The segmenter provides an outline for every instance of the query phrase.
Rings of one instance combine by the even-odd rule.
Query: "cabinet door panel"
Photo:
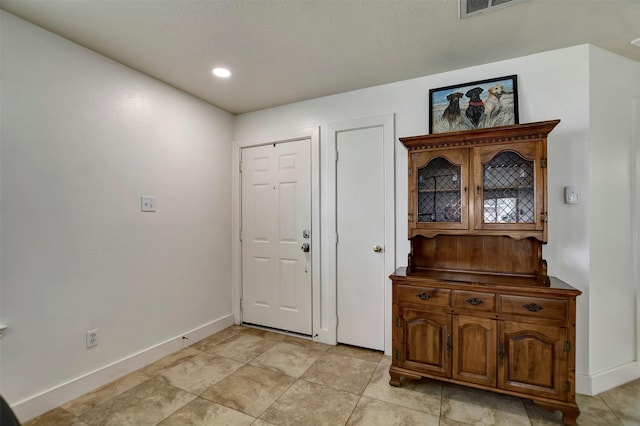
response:
[[[531,394],[567,400],[567,367],[568,353],[564,350],[567,337],[567,329],[563,328],[519,323],[505,321],[500,323],[498,386],[505,389],[516,391],[524,391]]]
[[[450,334],[451,324],[451,315],[408,309],[403,309],[404,329],[404,352],[401,359],[403,367],[420,371],[450,377],[451,371],[450,355],[451,351],[451,338]]]
[[[469,218],[468,205],[468,178],[469,174],[468,149],[457,149],[415,153],[410,156],[409,199],[410,227],[426,229],[468,229]]]
[[[453,320],[453,339],[454,345],[453,378],[479,384],[490,386],[496,386],[496,368],[497,328],[495,320],[460,316],[455,316]]]
[[[542,162],[544,148],[542,143],[521,143],[474,148],[475,228],[489,230],[533,230],[540,231],[544,229],[543,213],[546,201],[544,195],[546,191]]]

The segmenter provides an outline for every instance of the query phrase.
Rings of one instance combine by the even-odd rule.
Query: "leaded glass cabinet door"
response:
[[[410,207],[409,216],[410,228],[438,230],[461,229],[468,229],[469,218],[468,213],[468,150],[464,149],[454,150],[426,152],[417,153],[412,156],[410,183]]]
[[[519,231],[543,230],[546,220],[546,208],[544,174],[541,169],[544,165],[542,157],[542,143],[524,143],[520,144],[475,148],[474,152],[475,200],[475,221],[477,229]]]

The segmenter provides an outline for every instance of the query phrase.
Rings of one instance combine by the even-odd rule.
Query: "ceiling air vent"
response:
[[[460,0],[460,18],[464,18],[477,15],[484,12],[493,11],[508,6],[520,3],[527,0]]]

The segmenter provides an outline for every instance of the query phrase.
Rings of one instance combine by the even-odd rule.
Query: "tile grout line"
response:
[[[276,399],[263,410],[262,411],[256,419],[260,419],[261,421],[261,416],[269,410],[276,402],[280,400],[285,393],[291,389],[296,382],[300,379],[296,377],[296,380],[292,381],[290,385],[282,392],[280,394]],[[260,367],[254,366],[254,367],[258,368],[262,368]],[[273,371],[271,370],[266,370],[271,372]],[[262,421],[266,422],[265,420]],[[291,377],[293,376],[288,376]]]
[[[132,374],[138,374],[146,379],[141,383],[112,395],[105,391],[106,399],[99,398],[97,403],[91,405],[80,413],[81,415],[122,395],[151,380],[157,381],[169,386],[175,390],[189,394],[194,398],[179,407],[154,424],[158,426],[165,424],[170,417],[191,403],[200,399],[243,414],[254,419],[251,424],[262,421],[261,416],[281,400],[283,396],[301,381],[310,384],[322,386],[329,390],[347,392],[358,396],[345,421],[340,423],[344,426],[351,421],[356,421],[354,414],[362,402],[364,394],[371,385],[379,368],[383,371],[388,370],[387,361],[384,353],[376,363],[367,358],[367,352],[361,352],[340,349],[336,351],[337,346],[328,347],[302,344],[285,340],[269,338],[269,335],[257,335],[250,332],[251,329],[234,329],[235,333],[219,341],[210,339],[217,342],[210,346],[206,343],[199,347],[207,347],[210,351],[243,335],[256,337],[265,342],[274,343],[247,361],[242,361],[212,352],[194,348],[193,346],[215,335],[210,336],[184,348],[157,361],[141,368],[85,394],[78,397],[77,399],[98,391]],[[209,399],[202,396],[222,381],[232,376],[240,369],[248,366],[273,373],[278,373],[293,379],[277,396],[274,400],[270,403],[256,416],[244,412],[237,409]],[[162,371],[185,361],[187,359],[178,357],[166,366],[144,371],[155,371],[154,375],[141,371],[185,349],[194,351],[190,356],[197,356],[197,354],[203,354],[233,361],[238,362],[241,366],[223,378],[211,384],[200,394],[182,388],[160,379]],[[325,357],[331,355],[341,356],[360,361],[375,364],[375,368],[369,373],[363,388],[357,392],[336,388],[329,384],[317,383],[303,377],[317,362]],[[250,364],[254,361],[280,343],[285,343],[307,351],[315,352],[313,360],[306,369],[297,376],[291,376],[283,371],[269,368],[265,366]],[[446,425],[448,419],[443,417],[443,407],[445,391],[445,385],[439,387],[438,392],[433,395],[439,402],[437,413],[438,425]],[[523,405],[524,411],[529,425],[534,425],[538,416],[537,412],[529,412],[526,401],[522,398],[517,398]],[[601,395],[596,397],[602,402],[620,425],[624,424],[620,415],[623,411],[614,410]],[[58,405],[59,414],[67,415],[74,421],[81,422],[80,416]],[[258,347],[238,345],[230,348],[233,355],[233,350],[244,350],[248,354],[253,354]],[[368,398],[401,408],[412,408],[399,404],[368,396]],[[95,423],[87,423],[87,426],[91,426]],[[382,384],[377,382],[377,387]],[[427,414],[436,415],[426,412],[422,412]],[[80,403],[77,407],[83,407]],[[314,374],[319,373],[315,370]],[[362,357],[357,356],[360,353]]]
[[[598,397],[605,405],[609,410],[615,417],[618,421],[620,425],[624,425],[624,424],[621,418],[618,416],[617,411],[614,410],[600,395],[597,395],[597,399]]]
[[[364,395],[360,394],[357,401],[346,420],[344,424],[346,424],[345,425],[349,423],[349,421],[353,415],[353,414],[357,408],[363,396]]]
[[[367,388],[371,383],[372,379],[374,376],[376,372],[384,357],[384,354],[383,356],[376,366],[372,371],[369,376],[368,380],[362,391],[359,395],[358,399],[347,419],[345,423],[345,425],[349,423],[349,419],[350,420],[361,401]],[[360,359],[362,358],[358,358],[356,359]]]

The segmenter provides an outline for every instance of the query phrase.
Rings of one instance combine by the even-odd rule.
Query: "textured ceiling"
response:
[[[137,70],[154,77],[232,113],[241,113],[347,91],[585,43],[590,43],[640,62],[640,49],[629,42],[640,37],[640,0],[529,0],[516,5],[462,20],[458,19],[458,6],[455,0],[386,1],[364,0],[324,0],[302,1],[266,0],[0,0],[2,9]],[[221,80],[211,76],[211,67],[226,64],[234,73],[230,80]]]

